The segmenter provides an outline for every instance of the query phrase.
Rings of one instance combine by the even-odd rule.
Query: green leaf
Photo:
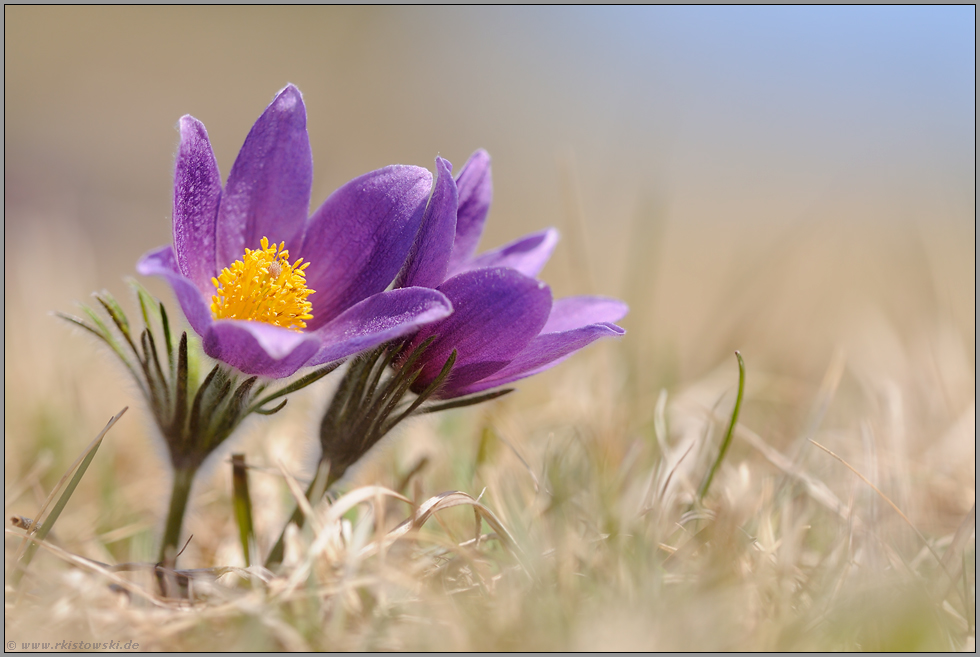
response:
[[[128,357],[122,347],[112,333],[108,326],[94,310],[80,303],[80,307],[93,323],[98,330],[101,338],[115,351],[120,358],[128,363]]]
[[[219,371],[220,365],[216,364],[209,373],[201,384],[196,393],[192,404],[188,427],[188,434],[192,436],[198,435],[200,427],[201,407],[207,392]]]
[[[165,341],[165,345],[167,352],[168,361],[171,371],[173,371],[174,366],[172,337],[167,313],[166,312],[164,304],[160,301],[159,306],[161,318],[161,322]]]
[[[95,297],[105,309],[135,354],[139,359],[139,353],[137,347],[133,341],[128,320],[123,310],[112,296],[106,290],[99,294],[94,294]]]
[[[243,551],[246,567],[251,566],[251,559],[255,544],[254,528],[252,518],[252,507],[248,485],[247,467],[244,454],[233,454],[231,458],[233,483],[233,504],[235,515],[239,529],[239,535]]]
[[[43,541],[50,532],[67,504],[92,461],[104,437],[107,433],[122,416],[128,408],[123,408],[120,412],[111,418],[103,429],[83,453],[84,455],[73,476],[50,512],[33,536],[36,541]],[[31,542],[19,560],[17,569],[13,577],[14,586],[19,582],[33,558],[38,546],[38,542]]]
[[[455,362],[457,356],[457,352],[454,348],[438,375],[428,387],[420,393],[410,406],[382,429],[382,434],[385,434],[410,415],[440,387],[449,374]]]
[[[365,401],[370,402],[374,395],[380,381],[386,371],[388,366],[394,358],[396,353],[395,349],[388,349],[383,360],[376,366],[373,374],[370,379],[370,382],[364,396]]]
[[[154,337],[151,330],[148,327],[143,333],[146,337],[149,344],[149,353],[152,360],[153,367],[153,371],[159,380],[160,388],[163,392],[163,398],[160,400],[162,409],[169,406],[170,392],[170,388],[167,379],[162,370]]]
[[[716,472],[725,456],[731,442],[735,426],[737,422],[743,398],[745,379],[745,367],[744,362],[740,353],[736,350],[735,354],[737,359],[739,371],[738,391],[732,415],[726,433],[717,457],[698,491],[698,501],[701,502],[706,495]]]
[[[473,405],[501,397],[514,391],[514,388],[506,388],[450,401],[425,407],[420,410],[419,414],[431,413]]]
[[[327,365],[312,372],[298,379],[292,383],[279,390],[268,395],[258,401],[250,408],[248,412],[259,412],[258,409],[271,401],[306,387],[326,376],[338,368],[343,362],[338,362]]]
[[[183,331],[178,348],[177,365],[173,383],[175,395],[174,409],[171,424],[178,433],[183,428],[187,409],[188,385],[188,365],[187,334]]]
[[[287,405],[288,399],[284,399],[281,403],[274,407],[270,409],[266,409],[256,408],[254,405],[250,411],[263,415],[272,415],[278,412]]]

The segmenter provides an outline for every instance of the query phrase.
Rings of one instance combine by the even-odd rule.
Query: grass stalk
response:
[[[239,535],[246,567],[251,566],[255,542],[251,500],[248,484],[248,474],[244,454],[232,454],[233,502],[235,515],[239,529]]]
[[[739,369],[739,378],[737,395],[731,418],[717,457],[708,472],[698,491],[698,502],[701,503],[707,494],[716,473],[726,454],[732,440],[733,433],[738,420],[743,399],[745,379],[745,367],[743,359],[739,351],[735,351]]]
[[[92,461],[106,434],[118,420],[126,412],[127,408],[123,408],[119,413],[112,417],[100,433],[83,454],[73,476],[50,512],[32,536],[39,541],[44,541],[58,519],[77,487]],[[19,583],[31,562],[38,548],[38,542],[32,541],[27,547],[19,561],[12,580],[15,587]],[[43,512],[42,508],[32,526],[36,526]],[[29,533],[33,527],[28,527]]]

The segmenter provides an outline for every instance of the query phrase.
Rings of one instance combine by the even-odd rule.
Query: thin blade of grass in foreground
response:
[[[71,470],[75,468],[75,473],[53,508],[33,536],[39,541],[43,541],[50,531],[74,492],[78,484],[90,465],[105,435],[129,408],[125,406],[121,411],[112,417],[107,424],[76,462],[69,470],[49,496],[36,516],[39,519],[44,510]],[[37,550],[38,542],[30,542],[19,561],[12,580],[15,586],[19,583],[31,562]],[[36,519],[28,532],[38,523]]]
[[[248,484],[247,471],[244,454],[233,454],[231,460],[232,464],[233,488],[233,502],[234,510],[239,529],[239,534],[246,566],[251,566],[255,542],[254,530],[252,518],[252,507]]]
[[[125,406],[119,413],[112,417],[104,428],[72,464],[49,494],[36,514],[31,526],[26,528],[32,532],[37,528],[39,520],[53,500],[55,496],[68,479],[68,478],[85,458],[90,450],[100,441],[105,434],[114,424],[129,409]]]
[[[702,502],[709,489],[716,472],[724,458],[731,442],[735,426],[737,422],[743,398],[745,379],[745,366],[740,352],[736,350],[735,354],[738,362],[739,372],[739,379],[737,395],[731,419],[724,439],[722,443],[717,457],[698,491],[698,503]]]

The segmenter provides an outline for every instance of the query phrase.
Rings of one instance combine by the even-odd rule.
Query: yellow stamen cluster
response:
[[[312,319],[312,305],[306,298],[315,291],[306,288],[305,269],[310,265],[301,258],[291,265],[288,259],[290,254],[283,243],[269,245],[268,238],[262,237],[260,250],[246,249],[243,258],[234,262],[230,267],[224,268],[217,278],[211,278],[218,292],[212,298],[211,310],[215,319],[235,319],[259,321],[297,331],[306,327],[306,320]]]

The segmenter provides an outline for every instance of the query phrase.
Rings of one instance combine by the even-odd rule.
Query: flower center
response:
[[[262,237],[260,250],[246,249],[243,258],[224,268],[217,278],[211,278],[218,292],[212,298],[211,310],[215,319],[232,319],[261,321],[277,326],[298,331],[306,327],[306,320],[312,319],[312,305],[306,298],[315,291],[306,288],[305,269],[310,265],[301,258],[291,265],[284,243],[269,245],[268,238]]]

